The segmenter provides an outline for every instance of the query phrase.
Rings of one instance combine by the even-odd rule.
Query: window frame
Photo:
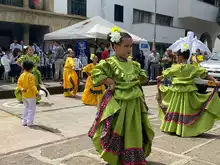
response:
[[[68,14],[72,15],[76,15],[84,17],[87,17],[87,0],[68,0],[68,7],[67,5]],[[81,4],[81,7],[82,8],[78,9],[79,10],[81,9],[81,11],[75,13],[72,11],[76,8],[80,8],[76,6],[74,8],[75,3],[76,4],[80,6]],[[82,7],[83,5],[85,8]]]
[[[171,16],[164,15],[162,14],[158,14],[157,12],[155,21],[157,25],[165,26],[172,27],[173,25],[173,19],[175,19]],[[169,24],[163,23],[161,22],[165,22],[164,21],[166,18],[168,20],[169,18]],[[160,20],[157,19],[160,17]]]
[[[133,12],[133,24],[148,23],[152,23],[152,13],[147,11],[136,9],[134,7]],[[135,11],[138,15],[138,20],[135,20]],[[147,15],[148,21],[145,21],[145,15]]]
[[[122,22],[123,24],[124,20],[124,6],[118,4],[114,4],[114,21],[117,22]],[[116,10],[117,6],[119,10],[119,8],[123,11],[119,11],[121,12],[117,15],[116,14]],[[118,15],[122,14],[122,19],[118,18],[121,17]]]

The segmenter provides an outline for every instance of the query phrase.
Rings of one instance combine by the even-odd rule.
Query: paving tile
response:
[[[64,143],[62,143],[54,145],[47,147],[41,149],[41,155],[48,158],[53,159],[61,158],[68,155],[78,152],[79,152],[86,149],[91,149],[93,146],[92,141],[87,137],[89,136],[85,135],[81,137],[78,137],[80,138],[70,140]]]
[[[205,145],[194,150],[193,150],[187,154],[189,156],[196,157],[200,160],[203,160],[217,164],[220,164],[220,140],[218,139],[214,141]]]
[[[0,158],[0,165],[50,165],[52,164],[41,162],[43,161],[37,160],[37,159],[26,154],[19,154],[15,155],[9,156],[5,158]]]

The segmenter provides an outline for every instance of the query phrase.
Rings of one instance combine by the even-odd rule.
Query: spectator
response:
[[[109,51],[107,47],[104,48],[106,49],[102,52],[101,57],[101,59],[104,60],[108,58],[109,56]]]
[[[46,71],[45,75],[45,79],[51,79],[52,78],[51,75],[52,77],[51,71],[52,73],[52,65],[51,65],[49,52],[48,51],[45,55],[45,73]],[[51,51],[50,52],[51,54]]]
[[[10,49],[12,53],[16,47],[18,49],[21,50],[22,50],[22,49],[21,45],[18,44],[18,40],[16,39],[14,39],[14,42],[10,45]]]
[[[3,78],[4,80],[8,80],[9,76],[9,73],[11,69],[10,65],[9,52],[6,52],[2,58],[1,59],[1,63],[4,67],[4,73]]]
[[[42,52],[39,46],[35,43],[34,42],[32,47],[34,51],[34,54],[40,55],[41,51]]]
[[[139,50],[141,51],[137,54],[136,55],[134,60],[140,63],[142,69],[144,69],[145,65],[145,58],[144,54],[142,50]]]
[[[205,50],[204,55],[204,60],[208,60],[210,58],[207,52]]]
[[[42,79],[46,79],[46,58],[47,58],[46,54],[41,51],[39,52],[40,62],[38,68],[42,75]]]
[[[4,78],[3,77],[4,70],[4,66],[1,64],[1,59],[0,61],[0,79]],[[0,48],[0,60],[5,54],[5,53],[4,50],[5,52],[4,48]]]
[[[82,75],[81,71],[83,67],[82,63],[80,59],[76,57],[74,50],[73,53],[73,58],[75,66],[74,69],[76,72],[80,80],[81,77],[82,79]]]
[[[173,55],[172,50],[168,49],[166,50],[168,51],[166,51],[162,60],[164,64],[164,70],[171,67],[171,66],[176,60],[174,54]]]
[[[9,74],[12,79],[12,83],[16,82],[15,81],[15,79],[16,79],[20,76],[21,70],[20,66],[17,64],[17,59],[20,58],[21,54],[21,50],[17,48],[15,48],[11,56],[10,57],[10,65],[11,69]]]
[[[21,51],[25,50],[24,49],[24,45],[25,47],[24,42],[22,39],[20,42],[21,47]]]
[[[64,58],[64,50],[61,45],[60,42],[56,41],[55,44],[56,47],[54,60],[55,70],[55,80],[59,80],[63,78],[63,74]]]
[[[153,82],[151,81],[156,81],[156,77],[159,76],[159,70],[160,58],[160,54],[155,51],[157,50],[153,49],[152,52],[149,57],[150,67],[150,81]]]
[[[101,56],[103,51],[105,50],[105,46],[104,43],[101,43],[99,47],[97,48],[96,55],[97,56],[99,61],[101,60]]]

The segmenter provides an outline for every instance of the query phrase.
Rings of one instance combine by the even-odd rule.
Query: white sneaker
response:
[[[23,120],[22,121],[22,126],[27,126],[27,122]]]

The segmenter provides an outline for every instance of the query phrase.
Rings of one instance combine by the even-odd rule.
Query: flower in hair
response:
[[[185,43],[184,43],[181,48],[181,53],[185,52],[185,51],[189,50],[189,45]]]
[[[111,30],[111,32],[109,36],[112,38],[110,39],[112,43],[119,43],[121,39],[121,29],[117,27],[113,27]]]
[[[121,29],[115,26],[115,28],[114,26],[111,30],[111,33],[115,32],[119,32],[120,34],[121,30]]]
[[[121,39],[121,35],[120,32],[112,32],[110,35],[111,39],[110,39],[112,43],[119,43]]]

